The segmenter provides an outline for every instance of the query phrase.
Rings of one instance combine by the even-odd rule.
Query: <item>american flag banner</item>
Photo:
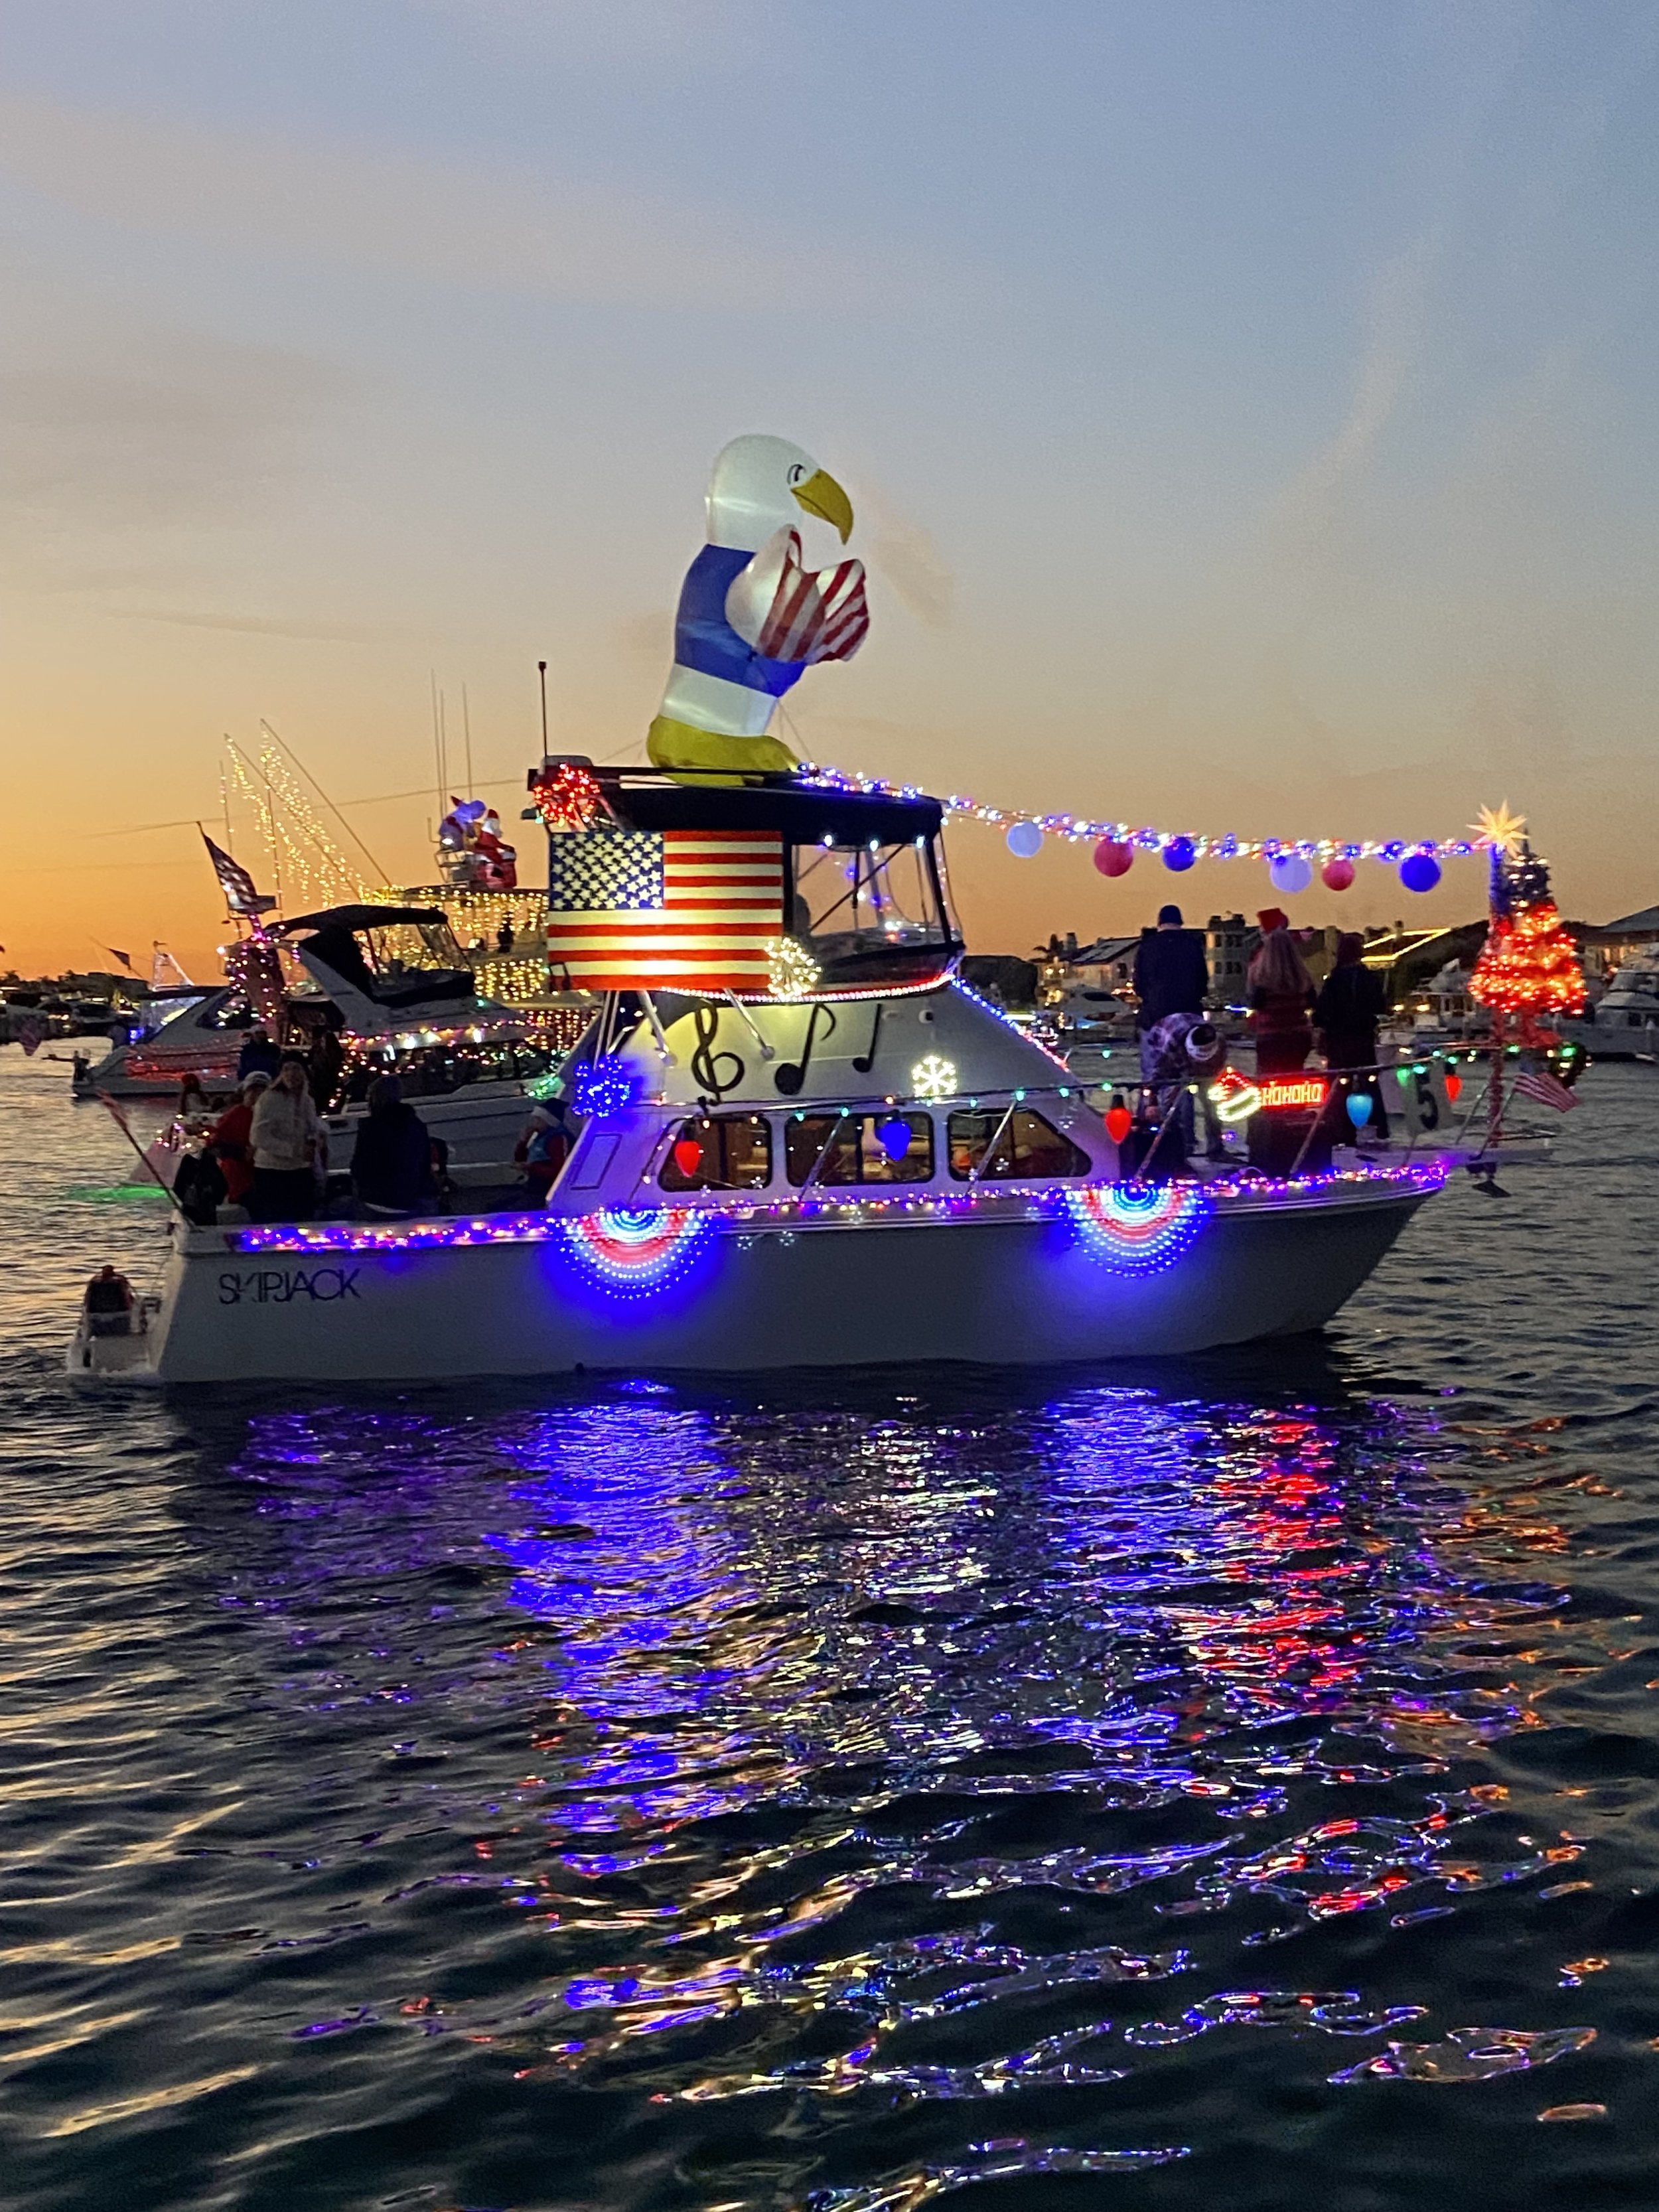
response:
[[[1514,1077],[1511,1087],[1514,1092],[1535,1103],[1562,1111],[1572,1109],[1578,1102],[1574,1093],[1547,1068],[1524,1068]]]
[[[198,824],[225,896],[228,908],[234,915],[254,916],[275,908],[276,898],[258,894],[251,873],[203,831]]]
[[[598,826],[586,832],[550,840],[547,942],[550,962],[568,972],[571,988],[599,991],[661,988],[709,992],[764,988],[770,971],[766,944],[782,930],[782,851],[779,832],[670,830],[660,833]]]
[[[796,531],[779,530],[735,580],[727,598],[726,616],[738,633],[766,658],[810,665],[826,659],[850,659],[870,629],[863,563],[854,558],[843,561],[831,569],[809,573],[801,564],[801,540]]]

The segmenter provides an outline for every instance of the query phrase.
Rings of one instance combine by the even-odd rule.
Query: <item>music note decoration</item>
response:
[[[717,1102],[742,1085],[746,1072],[745,1061],[735,1053],[717,1048],[720,1022],[720,1009],[708,1002],[695,1006],[691,1018],[697,1042],[690,1061],[691,1074],[702,1095]],[[721,1068],[728,1064],[733,1072],[729,1077],[722,1079]]]
[[[799,1095],[805,1083],[820,1021],[824,1021],[826,1039],[837,1027],[836,1016],[830,1006],[820,1002],[813,1005],[808,1020],[799,1061],[781,1063],[774,1072],[775,1086],[780,1094],[790,1097]]]

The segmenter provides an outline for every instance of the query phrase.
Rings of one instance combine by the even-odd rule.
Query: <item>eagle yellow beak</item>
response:
[[[854,520],[854,512],[848,494],[836,479],[820,469],[804,483],[793,488],[793,497],[808,513],[824,520],[836,528],[843,544],[849,537]]]

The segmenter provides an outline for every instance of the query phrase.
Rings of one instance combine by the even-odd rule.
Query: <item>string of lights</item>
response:
[[[1172,872],[1182,872],[1200,860],[1253,860],[1268,864],[1276,889],[1291,894],[1309,887],[1316,867],[1328,889],[1341,890],[1352,884],[1355,863],[1370,860],[1399,868],[1406,889],[1421,891],[1434,888],[1442,861],[1468,857],[1490,846],[1492,824],[1510,818],[1485,813],[1471,834],[1454,837],[1405,839],[1254,838],[1160,829],[1066,813],[1040,813],[996,806],[960,793],[941,800],[946,816],[1002,830],[1018,857],[1034,857],[1048,836],[1094,847],[1096,866],[1108,878],[1125,874],[1139,854],[1156,856]],[[925,796],[919,786],[899,784],[816,763],[803,763],[803,778],[823,789],[915,801]]]
[[[232,783],[237,793],[252,806],[287,908],[359,901],[365,894],[360,876],[339,852],[279,750],[268,744],[252,763],[234,740],[225,740]]]
[[[1394,1165],[1359,1164],[1280,1178],[1253,1172],[1198,1182],[1182,1179],[1155,1186],[1051,1182],[1015,1190],[983,1188],[838,1198],[826,1194],[770,1200],[733,1200],[720,1194],[697,1194],[702,1204],[666,1212],[692,1214],[712,1227],[747,1236],[773,1229],[853,1226],[901,1217],[957,1221],[978,1215],[1056,1218],[1092,1191],[1124,1193],[1146,1188],[1199,1193],[1206,1207],[1305,1203],[1334,1195],[1425,1195],[1443,1187],[1450,1170],[1443,1161],[1437,1159]],[[318,1223],[240,1228],[231,1232],[235,1249],[245,1254],[373,1253],[503,1244],[533,1244],[563,1239],[572,1222],[603,1220],[604,1211],[580,1217],[533,1212],[393,1224]],[[1125,1220],[1146,1200],[1115,1200]]]

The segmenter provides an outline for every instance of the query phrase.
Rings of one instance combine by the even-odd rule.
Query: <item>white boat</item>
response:
[[[1583,1019],[1564,1019],[1558,1024],[1564,1037],[1582,1046],[1596,1060],[1652,1060],[1659,1057],[1659,947],[1633,951],[1617,969],[1606,992]]]
[[[775,855],[768,981],[718,992],[664,983],[668,957],[611,995],[559,1083],[580,1118],[580,1133],[544,1210],[408,1220],[171,1227],[155,1299],[136,1338],[76,1336],[69,1371],[183,1383],[257,1379],[378,1381],[615,1369],[749,1370],[958,1359],[1004,1364],[1182,1352],[1316,1329],[1347,1299],[1467,1152],[1402,1144],[1382,1157],[1310,1153],[1279,1177],[1208,1163],[1158,1182],[1125,1179],[1114,1137],[1066,1066],[957,979],[961,942],[945,895],[937,801],[851,793],[784,777],[712,788],[609,771],[599,838],[691,832]],[[1423,1078],[1424,1122],[1451,1127],[1438,1073]],[[1304,1109],[1312,1078],[1287,1085],[1285,1104]]]
[[[394,1074],[447,1157],[448,1178],[458,1189],[501,1190],[520,1182],[513,1156],[530,1109],[529,1089],[546,1077],[555,1057],[526,1034],[526,1017],[476,997],[471,972],[456,957],[445,963],[454,945],[447,918],[436,909],[349,904],[295,917],[279,926],[317,991],[288,1000],[288,1029],[294,1042],[307,1041],[325,1021],[338,1018],[347,1062],[342,1098],[324,1118],[330,1181],[339,1194],[345,1191],[370,1084],[377,1073]],[[175,1117],[145,1151],[151,1170],[171,1188],[185,1158],[201,1148],[204,1119]],[[227,988],[191,1009],[190,1033],[221,1021],[237,1051],[253,1016]],[[405,964],[386,948],[418,932],[427,964]],[[222,1094],[234,1091],[234,1057],[228,1078],[204,1082]],[[88,1081],[94,1090],[104,1088],[95,1070]]]
[[[238,1055],[252,1018],[240,997],[227,986],[191,986],[155,990],[136,1006],[124,1035],[100,1060],[75,1075],[72,1086],[76,1097],[91,1098],[100,1093],[122,1098],[177,1097],[184,1076],[197,1074],[209,1096],[234,1096]]]

